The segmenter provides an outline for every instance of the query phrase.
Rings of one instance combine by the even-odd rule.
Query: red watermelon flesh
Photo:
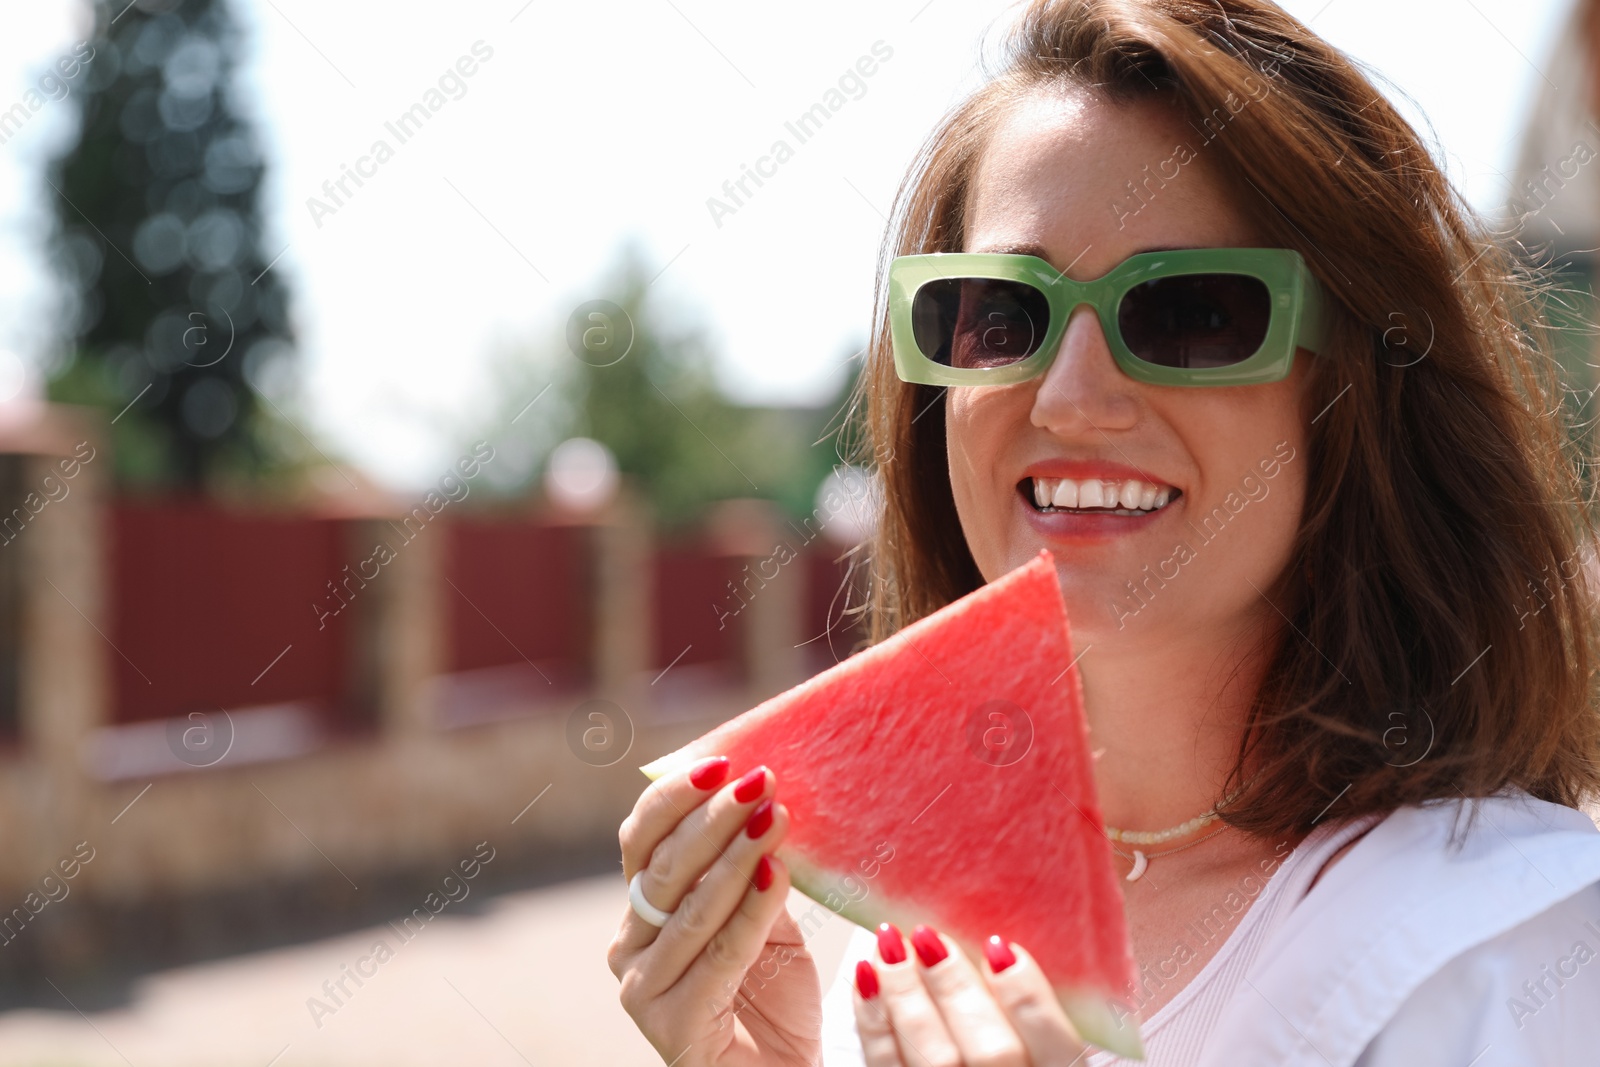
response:
[[[789,867],[795,888],[861,925],[927,923],[956,939],[971,955],[993,933],[1025,947],[1049,976],[1064,1007],[1085,1040],[1129,1057],[1143,1056],[1136,1024],[1126,1004],[1136,972],[1096,792],[1078,674],[1052,555],[1042,550],[1036,559],[641,769],[653,779],[711,755],[729,756],[734,775],[763,764],[773,769],[792,824],[778,855]]]

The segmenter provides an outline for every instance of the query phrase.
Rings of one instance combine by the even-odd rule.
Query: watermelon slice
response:
[[[1127,1057],[1142,1058],[1142,1045],[1128,1001],[1136,971],[1095,787],[1079,680],[1052,555],[1042,550],[1036,559],[641,769],[653,779],[710,755],[729,756],[735,775],[763,763],[774,770],[792,825],[779,852],[797,889],[862,926],[930,924],[955,939],[974,959],[984,939],[996,933],[1027,948],[1050,979],[1066,1012],[1085,1040]]]

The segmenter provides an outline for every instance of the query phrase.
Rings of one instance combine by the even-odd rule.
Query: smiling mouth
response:
[[[1064,479],[1031,477],[1022,479],[1016,488],[1031,507],[1042,513],[1065,513],[1130,516],[1149,515],[1166,507],[1182,496],[1182,491],[1174,487],[1140,480]]]

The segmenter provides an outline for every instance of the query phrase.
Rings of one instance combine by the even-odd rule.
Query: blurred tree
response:
[[[264,167],[249,125],[238,113],[231,76],[240,41],[223,0],[96,0],[93,51],[82,82],[70,93],[80,117],[78,138],[51,165],[55,262],[67,285],[73,350],[49,382],[50,398],[126,410],[112,428],[119,482],[188,489],[259,474],[283,460],[274,425],[251,386],[282,372],[291,353],[285,289],[262,254],[257,197]]]
[[[817,486],[840,460],[829,432],[854,379],[854,361],[836,395],[821,407],[752,407],[733,403],[716,387],[711,344],[683,313],[665,312],[649,292],[653,272],[636,249],[628,248],[599,289],[621,312],[583,321],[602,331],[592,352],[567,333],[557,351],[523,349],[503,358],[495,372],[500,417],[497,441],[509,442],[501,451],[511,461],[497,473],[503,478],[516,469],[517,481],[500,485],[501,491],[526,492],[550,448],[567,437],[587,436],[607,445],[650,502],[659,524],[670,532],[694,522],[713,501],[735,497],[771,498],[797,519],[811,511]],[[551,391],[523,416],[519,411],[547,385]]]

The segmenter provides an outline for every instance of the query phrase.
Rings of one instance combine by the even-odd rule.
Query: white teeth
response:
[[[1034,504],[1041,509],[1052,507],[1058,509],[1102,508],[1129,511],[1149,511],[1161,508],[1169,502],[1176,490],[1142,481],[1108,482],[1098,479],[1073,480],[1033,477],[1031,481]]]

